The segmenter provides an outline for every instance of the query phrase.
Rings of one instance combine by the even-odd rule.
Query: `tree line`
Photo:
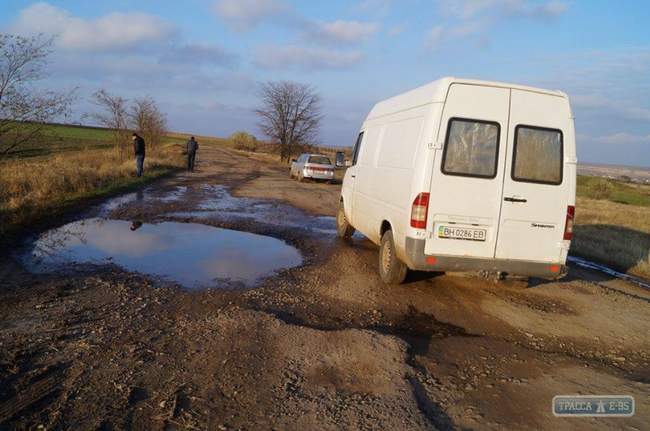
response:
[[[69,115],[77,94],[76,88],[66,92],[43,91],[36,88],[35,83],[44,77],[48,56],[52,53],[53,39],[41,36],[29,37],[0,34],[0,160],[26,143],[40,138],[47,124]],[[276,144],[281,160],[285,160],[318,144],[318,137],[323,116],[320,96],[312,86],[288,81],[262,83],[259,92],[259,105],[254,111],[259,120],[259,128],[272,144]],[[152,97],[135,98],[132,102],[120,96],[112,94],[102,88],[92,95],[91,101],[99,110],[83,116],[97,124],[112,130],[115,148],[123,158],[129,150],[130,135],[134,129],[141,134],[152,150],[158,147],[167,129],[167,118]],[[243,148],[257,148],[256,139],[239,135],[238,140]]]
[[[46,76],[47,57],[52,53],[53,38],[46,38],[42,36],[27,37],[5,34],[0,34],[0,160],[27,143],[41,139],[48,124],[69,116],[73,105],[77,98],[77,89],[66,91],[55,91],[38,89],[36,83]],[[90,100],[98,107],[99,111],[83,116],[113,131],[113,144],[121,156],[125,156],[129,149],[130,135],[134,130],[141,134],[151,149],[158,147],[167,129],[167,119],[153,98],[149,97],[136,98],[131,104],[127,99],[113,95],[103,89],[95,92]]]

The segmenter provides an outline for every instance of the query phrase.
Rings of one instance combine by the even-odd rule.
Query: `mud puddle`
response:
[[[115,197],[110,199],[98,207],[97,215],[104,217],[109,215],[114,210],[122,206],[140,203],[170,203],[179,201],[184,197],[188,190],[187,186],[176,186],[173,190],[162,193],[155,193],[155,191],[150,188],[145,188],[145,189]]]
[[[281,270],[302,265],[302,256],[297,249],[276,238],[198,224],[170,222],[151,224],[99,218],[90,218],[71,223],[45,233],[36,239],[22,256],[23,263],[32,272],[47,273],[81,264],[114,264],[126,270],[150,275],[178,283],[189,288],[199,288],[237,285],[250,287],[263,278],[274,274]]]
[[[202,188],[202,199],[191,211],[172,212],[164,215],[171,217],[188,217],[192,218],[230,221],[241,220],[253,221],[257,223],[293,228],[303,229],[313,233],[335,235],[336,231],[335,217],[326,216],[316,216],[310,215],[299,209],[286,204],[275,201],[232,196],[226,186],[220,185],[207,185]]]

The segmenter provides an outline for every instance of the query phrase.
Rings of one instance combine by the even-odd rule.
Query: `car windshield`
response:
[[[322,164],[331,165],[331,162],[329,158],[324,156],[310,156],[308,160],[308,163]]]

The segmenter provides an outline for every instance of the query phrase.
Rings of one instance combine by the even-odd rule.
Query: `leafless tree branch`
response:
[[[149,97],[144,97],[135,100],[129,112],[129,116],[132,126],[142,135],[150,149],[156,149],[160,144],[164,135],[167,131],[167,122],[166,115],[161,111],[153,98]]]
[[[305,146],[314,145],[318,137],[321,121],[323,117],[320,104],[320,97],[311,86],[293,82],[282,81],[278,82],[269,82],[262,84],[260,91],[261,106],[255,111],[259,118],[259,127],[265,135],[279,145],[281,160],[289,160],[293,154],[300,152]]]
[[[10,153],[25,144],[38,138],[48,122],[69,114],[71,105],[75,98],[75,90],[65,93],[49,91],[39,91],[34,88],[35,82],[44,77],[47,57],[51,54],[53,39],[41,36],[25,37],[6,34],[0,34],[0,159],[7,157]]]

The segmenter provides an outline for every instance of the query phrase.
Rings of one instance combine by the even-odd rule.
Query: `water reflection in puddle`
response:
[[[132,204],[137,202],[142,203],[146,202],[151,203],[159,202],[164,203],[169,203],[178,201],[182,199],[187,191],[187,186],[177,186],[171,191],[161,194],[156,194],[149,188],[135,192],[129,193],[110,199],[103,204],[99,206],[99,216],[107,216],[112,211],[122,206]]]
[[[259,223],[287,227],[304,229],[315,233],[332,235],[336,234],[335,218],[330,216],[316,216],[310,215],[299,209],[276,201],[232,196],[227,187],[220,185],[203,186],[203,200],[198,205],[196,210],[192,211],[167,213],[167,215],[173,217],[186,217],[219,220],[251,220]]]
[[[223,279],[250,287],[262,278],[283,269],[298,266],[303,262],[298,250],[275,238],[237,231],[196,224],[168,222],[151,224],[94,218],[72,223],[50,231],[38,238],[24,258],[29,269],[35,272],[49,272],[73,263],[113,263],[127,270],[158,276],[175,281],[189,288],[210,287]]]

